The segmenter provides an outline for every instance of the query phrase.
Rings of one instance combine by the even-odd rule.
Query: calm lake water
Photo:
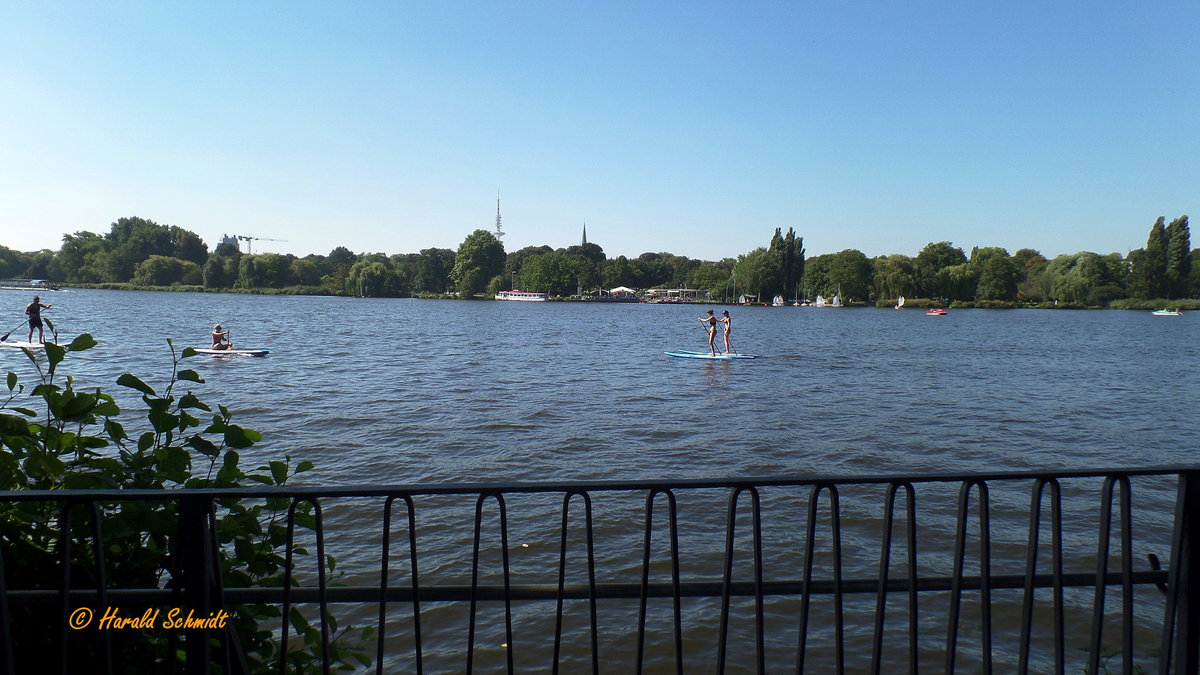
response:
[[[111,389],[116,375],[129,371],[154,384],[169,375],[168,337],[179,346],[206,346],[213,323],[231,327],[236,346],[272,349],[268,358],[192,360],[208,382],[196,388],[207,400],[231,406],[242,424],[263,431],[262,457],[287,453],[317,462],[316,480],[335,483],[712,477],[911,471],[972,471],[1005,466],[1013,469],[1151,465],[1192,461],[1200,434],[1194,413],[1200,382],[1200,316],[1156,317],[1145,311],[956,310],[937,318],[913,309],[732,308],[735,349],[760,356],[755,361],[711,362],[666,358],[664,350],[705,348],[701,306],[486,302],[91,291],[50,294],[61,341],[89,331],[100,346],[68,360],[67,372]],[[16,323],[28,297],[7,291],[0,298]],[[0,363],[23,374],[28,365],[19,350],[4,349]]]
[[[269,348],[268,358],[192,359],[207,383],[194,387],[205,401],[230,406],[239,423],[264,433],[247,462],[289,455],[317,464],[303,485],[724,477],[1124,467],[1195,463],[1200,430],[1194,419],[1200,386],[1200,316],[1156,317],[1144,311],[955,310],[936,318],[919,311],[866,308],[732,308],[735,348],[760,357],[752,361],[714,362],[666,357],[665,350],[706,348],[700,306],[617,304],[480,302],[91,291],[48,294],[61,342],[86,331],[100,340],[96,349],[69,357],[63,372],[113,391],[116,376],[129,371],[158,386],[170,372],[169,337],[179,346],[206,346],[214,322],[232,329],[235,346]],[[20,351],[0,348],[0,365],[28,377],[30,368]],[[6,291],[0,306],[16,324],[29,296]],[[431,532],[460,532],[467,521],[456,516],[430,516]],[[463,565],[446,543],[442,573],[461,579]],[[608,534],[638,544],[639,520]],[[429,647],[452,653],[462,636]],[[637,566],[626,560],[610,571],[615,578]],[[364,540],[358,553],[370,560],[373,543]],[[136,397],[122,393],[118,401],[135,408]],[[1077,547],[1094,551],[1094,539]]]

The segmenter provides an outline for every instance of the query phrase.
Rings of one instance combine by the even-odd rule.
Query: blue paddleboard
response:
[[[734,353],[728,354],[717,353],[715,356],[705,352],[699,352],[688,350],[673,351],[663,352],[669,356],[680,358],[712,359],[717,360],[752,359],[757,358],[752,355]]]

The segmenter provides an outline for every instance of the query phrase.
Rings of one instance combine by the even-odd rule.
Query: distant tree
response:
[[[574,245],[567,248],[564,252],[569,255],[581,256],[598,265],[605,263],[607,259],[603,250],[599,245],[591,242],[587,242],[580,245]]]
[[[47,248],[34,253],[28,257],[28,264],[21,276],[31,279],[44,279],[57,280],[63,278],[61,269],[55,259],[55,254]]]
[[[201,283],[202,279],[201,267],[194,262],[166,256],[152,255],[138,265],[131,280],[133,284],[148,286],[167,286],[175,284],[186,284],[193,285]]]
[[[0,278],[7,279],[11,279],[16,277],[24,271],[29,265],[29,256],[21,252],[8,248],[4,246],[0,246]]]
[[[455,257],[455,263],[451,275],[460,297],[469,298],[483,291],[492,278],[502,273],[506,257],[502,243],[490,232],[480,229],[470,234],[459,247]]]
[[[797,294],[804,275],[806,261],[803,237],[796,237],[790,227],[788,232],[784,239],[789,254],[785,257],[785,280],[786,290],[792,294]]]
[[[648,252],[642,254],[636,259],[630,261],[630,265],[633,270],[638,286],[644,288],[649,288],[673,286],[672,280],[675,270],[661,254]]]
[[[870,260],[862,252],[855,249],[846,249],[835,254],[829,267],[828,277],[829,283],[843,299],[869,300],[871,294],[870,291],[874,270]]]
[[[819,295],[831,295],[836,292],[836,286],[830,284],[830,270],[833,264],[835,254],[823,254],[810,258],[806,263],[805,272],[802,282],[802,288],[806,297],[814,299]]]
[[[797,238],[793,228],[789,228],[786,235],[782,234],[781,228],[776,228],[771,240],[768,250],[779,269],[778,273],[779,287],[771,289],[764,289],[772,295],[781,294],[785,297],[792,297],[797,294],[805,263],[804,259],[803,238]]]
[[[558,252],[551,252],[529,257],[525,262],[520,275],[520,286],[522,290],[548,293],[556,295],[569,295],[575,292],[578,275],[583,264],[578,257]]]
[[[691,279],[687,285],[692,288],[707,290],[714,299],[722,299],[727,301],[732,299],[733,271],[736,261],[732,259],[725,259],[718,262],[701,262],[693,271]]]
[[[1190,262],[1190,271],[1187,295],[1186,297],[1200,297],[1200,248],[1192,250],[1189,256]]]
[[[953,246],[951,242],[928,243],[917,255],[915,261],[915,271],[918,293],[927,297],[961,297],[957,292],[956,284],[951,278],[960,278],[962,274],[941,274],[946,268],[966,263],[967,259],[962,250]]]
[[[291,276],[295,279],[298,284],[305,286],[318,286],[321,282],[322,273],[316,262],[309,257],[293,260],[291,264]]]
[[[298,283],[292,271],[292,263],[295,259],[295,255],[287,254],[265,253],[258,256],[260,273],[265,286],[269,288],[283,288]]]
[[[346,266],[347,268],[358,260],[358,256],[343,246],[338,246],[332,250],[326,258],[327,262],[331,266],[331,270],[340,266]]]
[[[1130,285],[1131,295],[1140,299],[1165,298],[1169,293],[1167,273],[1168,263],[1167,251],[1168,245],[1164,217],[1159,217],[1151,228],[1146,245],[1139,255],[1134,256],[1131,251],[1132,267]]]
[[[365,297],[396,297],[398,293],[396,281],[393,272],[385,262],[364,257],[360,259],[351,266],[347,276],[347,290],[356,296]]]
[[[603,274],[603,281],[605,288],[610,289],[622,286],[632,288],[637,288],[637,282],[635,273],[628,259],[624,256],[617,256],[606,265]]]
[[[1166,228],[1165,232],[1167,240],[1166,255],[1167,262],[1166,271],[1166,280],[1170,298],[1181,298],[1187,296],[1191,270],[1191,257],[1190,230],[1188,222],[1188,216],[1184,215],[1173,220]]]
[[[214,289],[231,288],[238,279],[239,263],[240,255],[224,255],[220,247],[228,246],[223,244],[218,248],[218,252],[210,256],[202,269],[202,280],[205,288]],[[235,254],[236,254],[236,247],[232,247]]]
[[[1048,260],[1041,253],[1034,249],[1024,248],[1016,251],[1012,256],[1014,261],[1018,265],[1017,270],[1019,277],[1018,281],[1024,281],[1035,267],[1040,264],[1044,264]]]
[[[209,256],[207,246],[198,235],[190,231],[174,226],[169,226],[169,233],[173,242],[172,251],[172,256],[178,259],[192,262],[199,266],[203,266]]]
[[[452,284],[450,276],[454,266],[455,253],[452,249],[429,248],[421,250],[417,265],[417,269],[412,283],[415,291],[440,294],[445,293],[451,289]]]
[[[876,297],[880,298],[895,299],[902,295],[912,295],[915,290],[914,265],[912,258],[908,256],[897,254],[887,256],[879,256],[873,260],[874,275],[872,282],[872,287]]]
[[[543,245],[541,246],[528,246],[513,252],[506,255],[506,260],[504,270],[502,274],[511,280],[515,274],[519,276],[525,260],[533,256],[554,251],[549,245]]]
[[[140,217],[119,218],[111,225],[110,230],[104,237],[104,249],[107,254],[104,258],[103,275],[106,281],[124,282],[131,279],[137,265],[152,255],[185,259],[202,266],[207,258],[207,249],[202,240],[192,232],[173,226],[168,227]]]
[[[985,259],[980,266],[978,282],[976,287],[975,298],[983,300],[997,300],[1010,301],[1016,299],[1017,287],[1017,266],[1014,260],[1006,256],[995,255]]]
[[[777,255],[766,248],[760,247],[740,257],[734,268],[734,276],[740,292],[755,295],[760,299],[769,299],[768,295],[774,295],[775,289],[782,288],[782,272]]]

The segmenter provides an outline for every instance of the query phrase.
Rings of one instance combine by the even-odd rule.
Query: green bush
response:
[[[7,398],[0,394],[0,490],[63,490],[65,503],[72,489],[114,489],[231,488],[255,485],[282,486],[297,474],[314,468],[310,461],[271,461],[247,474],[240,465],[240,452],[262,439],[258,432],[236,425],[228,407],[208,405],[183,385],[204,382],[196,370],[180,368],[182,359],[196,353],[189,348],[178,354],[169,339],[172,374],[162,393],[131,373],[118,377],[117,384],[139,393],[146,410],[139,433],[128,430],[112,394],[76,389],[73,378],[58,373],[67,353],[85,351],[97,344],[90,334],[81,334],[68,345],[46,343],[43,353],[23,350],[36,371],[37,381],[29,392],[14,371],[7,374]],[[5,579],[9,590],[61,588],[63,547],[70,546],[72,588],[96,589],[99,584],[93,517],[83,507],[72,507],[69,531],[60,532],[62,502],[0,500],[0,536],[3,542]],[[170,587],[179,540],[179,506],[177,500],[105,502],[98,507],[108,588],[152,589]],[[283,586],[287,531],[284,519],[292,500],[282,497],[259,500],[220,499],[216,510],[217,554],[225,588]],[[103,641],[110,639],[118,673],[154,673],[170,671],[177,657],[170,630],[75,631],[71,635],[70,663],[96,665],[102,657]],[[43,670],[58,644],[61,620],[58,606],[14,605],[10,617],[18,673]],[[233,605],[229,621],[252,672],[278,672],[281,654],[272,634],[259,625],[280,618],[278,605]],[[320,633],[294,608],[289,619],[299,638],[286,655],[290,672],[310,672],[320,663]],[[337,634],[331,658],[343,671],[369,663],[361,645],[373,637],[370,627],[352,636],[350,626]],[[297,505],[296,527],[312,529],[315,523],[309,503]],[[303,548],[293,547],[294,554],[307,555]],[[332,572],[334,560],[321,561]]]

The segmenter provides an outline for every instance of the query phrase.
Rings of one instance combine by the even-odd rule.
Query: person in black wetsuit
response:
[[[44,343],[44,339],[43,324],[40,315],[41,309],[49,309],[53,305],[44,304],[40,303],[40,296],[34,296],[32,302],[25,308],[24,312],[28,317],[29,333],[27,342],[32,342],[34,328],[38,331],[39,343]]]

